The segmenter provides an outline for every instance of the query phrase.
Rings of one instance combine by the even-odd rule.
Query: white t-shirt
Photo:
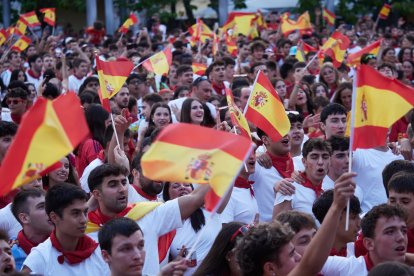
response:
[[[334,182],[327,174],[323,180],[322,185],[322,189],[325,191],[330,189],[334,189]],[[363,201],[363,192],[361,188],[357,185],[355,191],[355,196],[359,199],[360,203]]]
[[[298,211],[304,212],[309,214],[313,216],[312,207],[315,200],[317,199],[316,194],[313,190],[295,182],[292,183],[295,187],[295,193],[289,196],[278,193],[276,194],[276,198],[273,205],[277,205],[285,201],[290,201],[292,209]]]
[[[71,91],[76,92],[74,93],[78,94],[80,86],[81,86],[87,77],[86,76],[81,79],[79,79],[73,75],[70,75],[68,78],[68,90]]]
[[[12,71],[10,69],[6,69],[8,70],[3,71],[1,75],[1,76],[3,83],[6,87],[9,86]]]
[[[356,183],[362,190],[364,197],[361,203],[361,208],[364,214],[367,212],[373,207],[387,202],[387,199],[385,189],[383,185],[382,172],[386,165],[395,160],[401,160],[404,158],[400,155],[394,155],[391,150],[385,152],[374,149],[358,149],[353,152],[353,159],[352,170],[357,173],[355,180]]]
[[[52,246],[52,244],[49,237],[47,240],[31,250],[30,254],[27,257],[22,266],[27,266],[33,273],[46,276],[65,275],[80,275],[84,276],[109,275],[110,271],[109,267],[102,258],[100,246],[98,246],[90,257],[86,259],[82,262],[77,264],[71,265],[67,263],[61,264],[56,260],[62,254]]]
[[[220,215],[222,223],[227,223],[235,221],[240,222],[247,224],[252,223],[256,215],[259,211],[257,201],[255,197],[251,195],[250,189],[234,187],[229,201],[224,210]]]
[[[40,74],[39,78],[35,78],[31,76],[28,72],[27,70],[25,73],[25,74],[27,78],[27,82],[32,83],[35,87],[36,91],[39,91],[39,88],[43,80],[43,76],[41,75]]]
[[[365,276],[369,274],[367,269],[365,260],[363,256],[357,258],[354,256],[349,257],[333,256],[329,256],[322,269],[320,273],[325,276],[357,276],[355,275],[361,276]]]
[[[181,213],[179,207],[178,201],[176,198],[175,200],[171,200],[159,206],[139,220],[137,222],[141,229],[142,229],[145,241],[145,246],[146,256],[142,275],[157,275],[159,271],[158,238],[163,235],[177,228],[182,227],[183,223],[181,219]],[[88,235],[95,240],[98,241],[98,232],[89,233]]]
[[[185,275],[192,275],[196,270],[203,260],[208,253],[212,246],[216,237],[220,231],[222,227],[222,223],[219,215],[215,213],[212,217],[210,212],[202,209],[205,219],[206,224],[196,233],[191,225],[191,219],[189,218],[185,220],[182,228],[177,229],[176,234],[173,240],[170,248],[170,252],[173,258],[176,258],[181,249],[183,245],[187,248],[188,252],[192,251],[191,249],[194,245],[197,239],[200,239],[198,243],[195,252],[189,260],[196,259],[196,266],[192,267],[189,267],[185,273]],[[210,217],[212,221],[208,221]]]
[[[305,168],[302,161],[303,156],[301,155],[293,157],[292,158],[293,162],[295,170],[295,171],[299,171],[304,172],[305,170]]]
[[[0,229],[6,232],[10,238],[15,237],[17,237],[18,232],[23,229],[22,228],[22,227],[15,217],[11,211],[11,205],[12,203],[7,204],[4,208],[0,209]]]
[[[275,194],[273,188],[276,182],[283,178],[276,169],[272,166],[271,168],[267,169],[261,166],[256,162],[255,169],[255,173],[249,176],[249,179],[255,182],[253,186],[254,191],[258,206],[260,217],[260,222],[268,222],[272,221],[273,207],[274,206]]]

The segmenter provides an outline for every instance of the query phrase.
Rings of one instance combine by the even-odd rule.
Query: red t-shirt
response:
[[[90,43],[96,45],[100,44],[105,35],[105,29],[97,30],[92,27],[90,27],[86,29],[85,33],[91,36]]]
[[[83,172],[87,165],[97,158],[99,153],[103,148],[101,144],[97,141],[90,138],[85,141],[81,143],[78,149],[78,154],[76,160],[76,168],[79,176],[82,176]]]

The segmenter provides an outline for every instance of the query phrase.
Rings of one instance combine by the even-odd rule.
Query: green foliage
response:
[[[86,1],[84,0],[39,0],[35,1],[31,0],[21,0],[22,8],[22,12],[26,12],[37,9],[48,7],[52,7],[77,11],[84,12],[86,11]]]

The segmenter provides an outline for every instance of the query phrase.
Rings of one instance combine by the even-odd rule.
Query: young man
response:
[[[186,86],[190,87],[193,81],[193,70],[191,66],[183,64],[178,67],[176,72],[177,78],[177,83],[176,87],[182,86]]]
[[[8,150],[17,131],[18,126],[15,123],[11,122],[4,121],[0,121],[0,166]]]
[[[9,91],[6,96],[7,97],[6,102],[9,108],[10,112],[10,117],[11,121],[19,125],[25,112],[28,110],[29,106],[29,99],[28,101],[29,96],[27,91],[22,88],[18,87],[17,87],[10,90]],[[7,118],[3,118],[3,120],[7,120]]]
[[[23,229],[18,234],[12,249],[12,253],[15,259],[17,270],[21,269],[24,261],[32,248],[45,241],[49,236],[53,230],[53,226],[48,217],[45,210],[45,194],[43,190],[37,189],[21,190],[14,198],[11,208],[12,213],[21,225]]]
[[[7,275],[13,273],[15,270],[15,263],[14,259],[12,255],[11,248],[9,242],[9,238],[6,233],[0,230],[0,274],[3,275]]]
[[[212,87],[215,95],[224,96],[226,95],[225,90],[225,88],[229,86],[228,82],[226,81],[225,80],[225,64],[224,62],[219,60],[212,63],[207,69],[205,74],[206,74],[211,82]]]
[[[146,76],[143,74],[139,74],[133,73],[128,77],[126,81],[130,95],[131,96],[135,98],[138,102],[137,103],[138,109],[142,104],[142,97],[149,93],[149,86],[147,85]]]
[[[304,141],[305,135],[304,136],[303,122],[304,118],[302,114],[298,113],[296,114],[292,112],[288,112],[288,116],[291,126],[289,134],[291,138],[291,150],[290,152],[292,156],[294,164],[296,170],[298,170],[302,171],[304,168],[303,169],[302,156],[302,146]]]
[[[109,275],[109,270],[108,266],[104,261],[97,243],[85,234],[87,219],[88,204],[87,203],[88,196],[81,188],[72,184],[65,183],[61,183],[49,189],[46,195],[46,212],[54,225],[55,229],[47,240],[35,247],[27,257],[23,264],[22,272],[32,272],[36,274],[51,275]]]
[[[43,79],[42,74],[43,62],[42,57],[36,54],[28,57],[29,70],[28,68],[26,72],[27,81],[30,83],[34,84],[36,91],[38,91]]]
[[[332,103],[327,106],[323,108],[320,117],[320,126],[321,130],[325,133],[325,138],[328,139],[333,135],[341,137],[345,137],[346,125],[346,118],[347,114],[345,109],[341,104]]]
[[[80,87],[86,78],[87,74],[89,70],[89,65],[87,61],[82,59],[74,59],[73,64],[73,71],[74,71],[73,75],[70,75],[68,79],[68,87],[69,91],[74,91],[72,92],[78,93]]]
[[[120,111],[124,108],[128,108],[128,104],[130,96],[129,90],[127,85],[123,85],[120,90],[112,99],[116,105],[116,109],[118,109],[120,114]]]
[[[112,218],[126,216],[136,221],[143,231],[145,238],[145,247],[147,254],[147,259],[144,266],[143,273],[153,275],[159,273],[158,238],[163,235],[177,228],[182,226],[182,220],[187,218],[204,203],[204,197],[209,188],[205,185],[201,186],[190,194],[167,202],[163,204],[156,202],[145,202],[129,205],[127,201],[128,193],[126,175],[125,169],[116,165],[104,164],[94,169],[91,173],[88,180],[89,188],[96,199],[98,203],[98,209],[89,213],[88,216],[89,220],[87,232],[96,239],[98,229]]]
[[[263,56],[265,52],[266,46],[264,42],[259,40],[254,42],[250,45],[250,51],[251,55],[250,64],[251,65],[258,62],[262,62],[264,61]]]
[[[15,51],[11,51],[7,56],[7,59],[10,67],[1,74],[2,81],[3,79],[3,84],[7,87],[10,83],[11,74],[13,70],[21,69],[21,57],[20,53]]]
[[[54,56],[48,53],[47,53],[43,55],[43,71],[50,69],[54,71],[56,70],[56,60]]]
[[[222,58],[222,59],[225,65],[225,67],[224,80],[229,83],[232,83],[235,72],[235,67],[236,63],[234,59],[226,56]]]
[[[360,229],[360,222],[361,220],[359,216],[361,212],[360,203],[355,195],[350,200],[349,228],[348,231],[345,231],[346,213],[345,209],[340,218],[339,223],[336,234],[334,244],[331,251],[330,256],[341,256],[346,257],[355,256],[355,249],[354,242],[357,236]],[[312,211],[317,220],[322,224],[328,211],[331,206],[333,202],[333,198],[334,194],[333,190],[326,190],[313,204]]]
[[[405,160],[395,160],[386,165],[383,171],[382,172],[382,178],[387,197],[388,199],[389,195],[388,186],[389,182],[394,175],[400,172],[413,173],[414,171],[414,164],[409,161]]]
[[[304,145],[302,152],[303,154],[303,163],[306,170],[300,175],[304,179],[303,183],[294,182],[295,192],[293,195],[287,196],[277,192],[274,204],[273,217],[274,219],[281,211],[294,210],[301,211],[312,215],[312,204],[320,195],[323,192],[322,187],[322,182],[328,171],[329,164],[332,151],[329,144],[325,141],[316,138],[308,140]]]

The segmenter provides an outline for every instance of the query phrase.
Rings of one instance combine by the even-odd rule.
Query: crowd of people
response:
[[[65,93],[76,93],[82,105],[90,134],[74,151],[60,160],[60,167],[0,197],[0,275],[7,275],[211,275],[414,275],[410,267],[414,265],[414,139],[413,135],[414,117],[412,110],[393,124],[388,134],[387,143],[375,148],[354,150],[350,156],[346,126],[352,107],[354,69],[344,60],[338,68],[329,58],[321,60],[315,51],[308,52],[304,61],[297,61],[296,54],[303,42],[317,49],[330,37],[329,28],[319,24],[320,20],[316,18],[313,32],[282,35],[280,28],[280,14],[272,12],[265,15],[267,25],[256,39],[236,34],[237,55],[229,54],[223,37],[214,51],[213,38],[194,44],[186,31],[163,25],[155,14],[150,21],[151,26],[125,35],[106,36],[102,24],[98,22],[78,36],[64,34],[54,36],[46,32],[23,52],[10,51],[7,44],[3,45],[0,66],[1,77],[0,164],[4,159],[25,115],[40,96],[52,100]],[[250,128],[255,146],[215,214],[204,209],[204,198],[210,186],[185,183],[153,181],[143,174],[141,159],[163,128],[170,124],[186,123],[238,134],[231,120],[225,90],[230,87],[236,104],[243,112],[248,104],[254,81],[260,70],[271,82],[284,106],[291,125],[290,132],[280,140],[273,140],[268,133],[252,124]],[[359,63],[373,67],[386,77],[414,87],[414,28],[402,19],[395,25],[378,28],[370,17],[362,17],[355,25],[339,24],[337,29],[351,40],[347,54],[355,53],[374,41],[381,40],[380,52],[363,54]],[[165,47],[172,48],[172,61],[167,76],[158,76],[141,66],[136,66],[120,90],[109,102],[114,121],[102,106],[98,91],[100,85],[95,64],[95,56],[107,61],[131,61],[137,65]],[[194,63],[206,65],[205,73],[196,75],[192,68]],[[352,173],[348,170],[352,158]]]

